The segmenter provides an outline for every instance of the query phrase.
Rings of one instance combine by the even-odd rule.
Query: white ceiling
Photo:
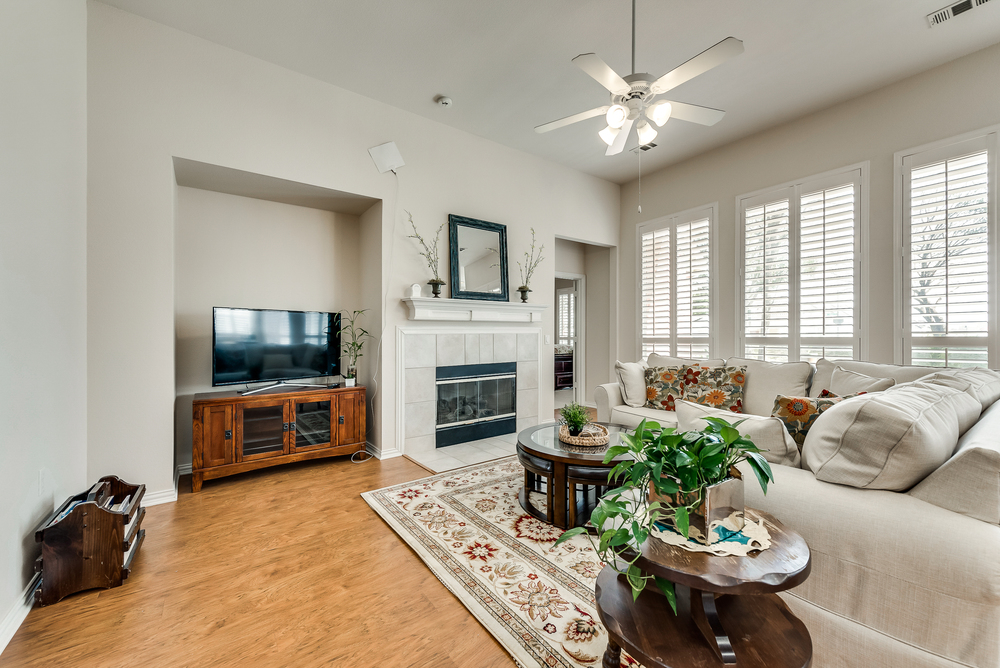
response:
[[[366,0],[103,0],[105,3],[468,132],[621,184],[636,177],[638,160],[630,150],[609,158],[597,133],[605,125],[597,118],[542,135],[533,132],[535,125],[608,103],[608,93],[569,61],[580,53],[595,52],[622,76],[630,73],[630,5],[626,0]],[[637,70],[658,76],[731,34],[745,42],[745,54],[671,91],[671,99],[727,110],[727,117],[711,128],[673,120],[660,130],[656,148],[642,155],[645,173],[1000,42],[1000,1],[990,2],[931,29],[924,16],[948,4],[948,0],[637,0]],[[450,109],[434,104],[438,93],[454,98]]]

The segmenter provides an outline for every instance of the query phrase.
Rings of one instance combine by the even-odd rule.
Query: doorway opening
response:
[[[556,272],[555,285],[555,307],[554,392],[554,408],[557,410],[572,402],[585,403],[584,389],[586,385],[584,377],[586,370],[584,313],[586,308],[585,285],[585,275]]]

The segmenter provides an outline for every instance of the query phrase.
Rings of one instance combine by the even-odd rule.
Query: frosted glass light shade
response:
[[[646,122],[644,121],[637,125],[637,134],[640,145],[645,145],[651,143],[657,135],[656,130]]]
[[[614,129],[621,128],[624,123],[627,119],[630,111],[624,106],[616,104],[610,107],[606,114],[606,119],[609,126]]]
[[[662,127],[669,119],[672,111],[672,105],[668,102],[662,101],[653,105],[646,110],[646,114],[658,127]]]
[[[611,145],[616,137],[620,130],[609,126],[599,132],[600,138],[609,146]]]

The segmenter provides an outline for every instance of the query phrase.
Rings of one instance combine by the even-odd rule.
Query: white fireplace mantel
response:
[[[412,321],[491,322],[526,323],[541,322],[543,311],[547,308],[545,304],[456,299],[422,298],[405,298],[401,300],[408,308],[408,319]]]

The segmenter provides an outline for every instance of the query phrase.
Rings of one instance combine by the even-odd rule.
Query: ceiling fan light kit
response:
[[[571,61],[609,91],[611,104],[586,111],[538,126],[534,130],[543,133],[604,114],[608,126],[597,134],[609,147],[605,155],[619,154],[624,148],[634,123],[639,146],[649,145],[658,133],[645,119],[639,119],[644,115],[658,127],[662,127],[671,117],[708,126],[716,124],[724,115],[724,111],[691,104],[653,99],[744,52],[743,42],[733,37],[728,37],[655,80],[648,73],[635,73],[635,0],[632,2],[632,75],[622,78],[595,53],[580,54]]]

